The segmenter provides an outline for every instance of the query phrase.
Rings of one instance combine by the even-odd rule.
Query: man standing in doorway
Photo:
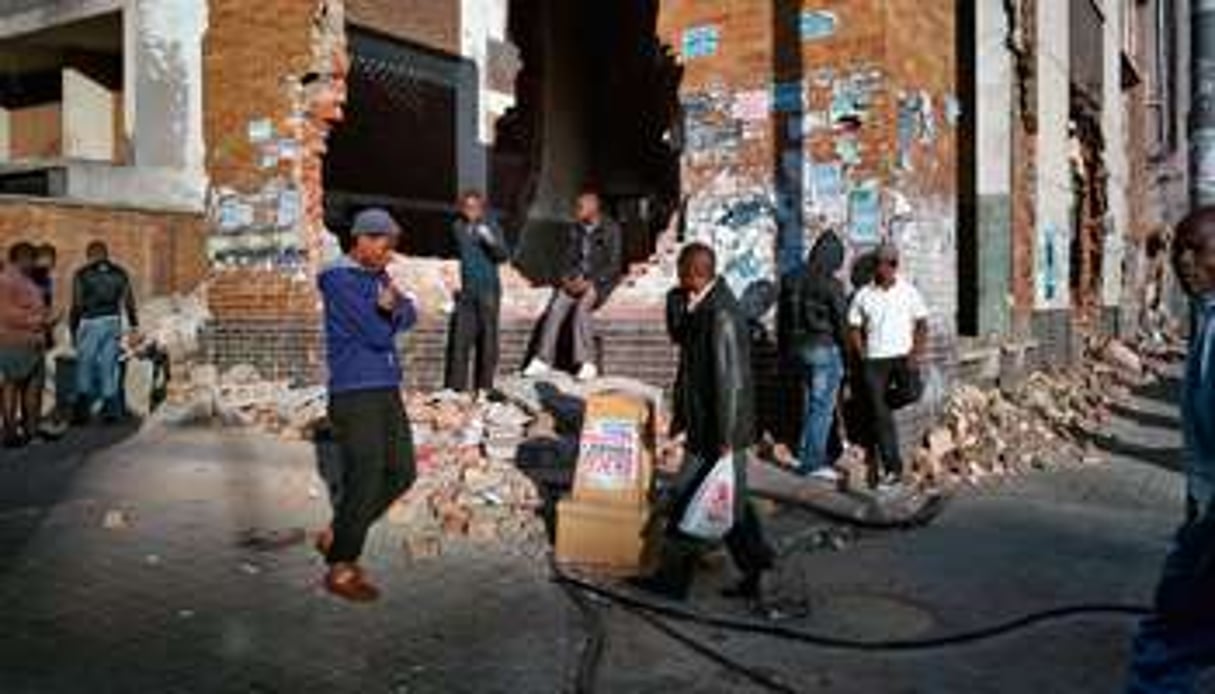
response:
[[[1141,623],[1133,645],[1129,694],[1197,694],[1201,672],[1215,666],[1215,207],[1208,206],[1191,213],[1178,227],[1173,248],[1173,265],[1181,286],[1192,300],[1199,325],[1192,335],[1182,392],[1182,429],[1184,433],[1187,480],[1187,516],[1166,559],[1156,591],[1154,613]]]
[[[887,242],[877,247],[875,275],[872,282],[858,291],[848,311],[851,349],[861,360],[860,384],[863,399],[871,424],[870,451],[878,456],[879,490],[890,491],[901,483],[904,470],[894,415],[894,411],[918,400],[922,392],[921,368],[927,343],[929,312],[919,291],[911,283],[898,276],[899,255],[896,246]]]
[[[540,377],[548,373],[554,364],[561,328],[572,313],[574,324],[574,362],[579,368],[577,375],[580,380],[592,380],[599,376],[594,357],[594,332],[592,312],[603,304],[620,276],[622,261],[622,241],[620,226],[602,213],[600,196],[594,192],[584,192],[578,197],[576,205],[576,221],[571,228],[561,279],[555,290],[544,319],[537,354],[525,370],[524,376]]]
[[[70,326],[77,355],[74,419],[77,424],[88,423],[96,400],[102,402],[102,415],[105,421],[112,422],[124,417],[125,409],[121,388],[121,344],[124,311],[131,331],[139,328],[133,289],[127,271],[110,260],[107,246],[102,241],[93,241],[86,247],[86,264],[74,276]]]
[[[774,553],[764,538],[759,518],[747,495],[745,452],[755,441],[753,390],[747,324],[728,285],[717,277],[715,253],[706,245],[695,243],[684,248],[678,260],[679,287],[669,292],[667,304],[667,327],[672,340],[679,346],[679,367],[676,381],[673,432],[686,434],[687,464],[697,468],[680,473],[688,480],[676,494],[670,513],[658,572],[631,582],[641,589],[675,599],[684,599],[689,591],[697,558],[705,544],[680,532],[679,524],[689,504],[717,461],[727,455],[735,456],[735,524],[725,536],[725,544],[742,575],[741,583],[723,592],[728,597],[759,598],[762,573],[772,568]]]
[[[329,380],[329,417],[341,454],[341,482],[331,527],[317,542],[329,567],[323,584],[332,594],[358,603],[375,600],[379,594],[358,564],[370,528],[415,479],[415,462],[411,429],[400,395],[402,375],[395,337],[412,326],[418,317],[414,299],[393,286],[385,270],[399,235],[399,226],[385,210],[373,209],[359,213],[352,224],[352,250],[321,273],[318,281],[323,300]]]
[[[462,196],[460,217],[453,223],[452,232],[459,253],[461,285],[452,326],[451,346],[445,382],[448,389],[463,391],[468,389],[469,362],[475,347],[475,389],[492,390],[499,357],[499,322],[501,287],[498,266],[510,257],[501,227],[486,215],[484,195],[471,190]]]

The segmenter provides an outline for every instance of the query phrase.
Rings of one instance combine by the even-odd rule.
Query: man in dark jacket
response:
[[[539,377],[545,375],[554,363],[561,328],[572,312],[574,324],[574,348],[573,361],[579,366],[578,377],[584,381],[598,377],[594,356],[593,311],[603,304],[619,278],[622,268],[622,241],[620,226],[602,213],[600,197],[595,192],[585,192],[578,197],[576,208],[576,221],[571,228],[562,275],[545,316],[537,354],[524,371],[527,377]]]
[[[364,602],[378,598],[378,591],[366,578],[358,563],[369,528],[415,480],[415,462],[411,431],[399,390],[402,377],[395,337],[416,323],[415,300],[392,285],[385,271],[400,229],[384,210],[372,209],[358,214],[352,228],[353,244],[350,252],[320,274],[318,281],[323,300],[329,380],[329,418],[341,452],[341,482],[331,527],[317,542],[329,566],[324,584],[331,593],[348,600]]]
[[[1167,557],[1155,593],[1155,612],[1141,622],[1133,644],[1128,694],[1186,694],[1211,691],[1200,687],[1203,673],[1215,667],[1215,207],[1203,207],[1193,212],[1179,225],[1173,247],[1173,264],[1181,286],[1197,306],[1197,327],[1191,334],[1185,377],[1181,390],[1182,431],[1184,436],[1187,485],[1186,518]]]
[[[102,241],[93,241],[86,249],[87,265],[76,273],[73,284],[73,298],[70,316],[70,327],[77,354],[74,410],[77,423],[84,423],[90,418],[93,405],[99,398],[102,403],[102,414],[108,421],[123,417],[125,408],[121,390],[121,340],[123,332],[122,318],[125,312],[129,329],[138,329],[138,318],[132,286],[127,271],[109,259],[107,246]]]
[[[679,523],[699,487],[718,459],[731,454],[736,460],[735,524],[725,537],[726,546],[743,575],[742,582],[724,592],[730,597],[758,598],[761,574],[772,567],[773,551],[765,541],[759,519],[746,494],[746,450],[754,443],[753,394],[747,327],[734,296],[726,283],[717,278],[714,251],[704,244],[690,244],[679,257],[680,286],[668,295],[667,320],[669,334],[680,349],[672,433],[686,435],[687,468],[681,472],[682,485],[675,490],[659,570],[654,575],[633,580],[635,586],[675,599],[685,599],[690,587],[695,561],[704,544],[681,533]]]
[[[791,299],[788,308],[788,349],[791,360],[800,367],[806,390],[804,421],[798,455],[798,472],[829,482],[836,482],[839,478],[828,452],[828,445],[835,422],[835,414],[839,391],[844,375],[844,352],[846,344],[847,298],[843,284],[836,276],[843,264],[845,252],[843,244],[833,230],[825,230],[809,253],[804,273],[791,279]]]
[[[452,231],[460,259],[461,285],[452,326],[452,344],[445,382],[448,389],[463,391],[468,389],[469,363],[475,345],[475,389],[480,390],[492,389],[499,358],[499,319],[501,288],[498,266],[509,258],[509,252],[500,226],[486,216],[484,196],[479,192],[469,191],[461,199],[461,216],[453,223]]]

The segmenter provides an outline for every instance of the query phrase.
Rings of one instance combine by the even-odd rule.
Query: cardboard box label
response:
[[[580,449],[580,483],[586,489],[600,491],[627,491],[636,488],[640,479],[639,450],[639,439],[636,421],[616,419],[600,419],[589,424],[583,433]]]

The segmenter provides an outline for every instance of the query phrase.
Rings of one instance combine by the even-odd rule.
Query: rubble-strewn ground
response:
[[[408,526],[385,522],[374,532],[367,563],[386,589],[386,600],[368,608],[339,604],[316,589],[319,563],[298,534],[325,521],[327,504],[312,445],[245,430],[151,426],[129,439],[127,430],[76,430],[60,443],[0,455],[0,590],[4,635],[0,645],[0,692],[40,694],[67,692],[567,692],[584,634],[581,615],[549,579],[544,559],[511,546],[448,533],[437,556],[412,557],[404,549]],[[1031,610],[1076,602],[1145,602],[1180,510],[1179,443],[1171,377],[1138,396],[1107,407],[1113,423],[1095,441],[1107,462],[1003,476],[960,487],[945,513],[930,527],[908,532],[821,535],[821,523],[799,512],[780,512],[770,523],[777,540],[787,549],[776,589],[791,611],[808,602],[811,614],[794,624],[826,633],[869,639],[934,635],[985,625]],[[792,643],[683,627],[739,660],[777,673],[797,691],[857,693],[1092,693],[1118,691],[1132,625],[1125,619],[1096,618],[1048,625],[990,642],[949,650],[893,655],[820,650]],[[609,637],[598,679],[600,692],[750,692],[755,688],[616,609],[602,608]],[[739,612],[715,596],[729,570],[716,570],[697,585],[697,601],[704,608]]]

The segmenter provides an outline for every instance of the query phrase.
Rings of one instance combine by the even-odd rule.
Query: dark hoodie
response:
[[[842,348],[845,343],[847,304],[845,288],[836,276],[844,261],[845,251],[842,241],[833,231],[825,231],[819,237],[808,255],[805,271],[793,280],[788,307],[790,349],[795,352],[811,347],[836,345]]]

